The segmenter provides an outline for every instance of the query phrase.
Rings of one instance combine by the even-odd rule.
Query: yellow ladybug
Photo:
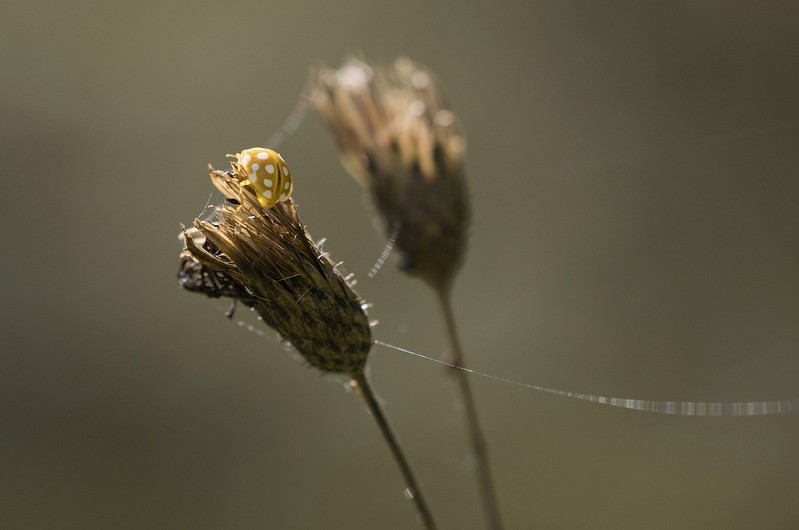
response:
[[[255,193],[260,204],[265,208],[270,208],[278,202],[286,199],[291,195],[293,188],[290,172],[288,167],[279,153],[270,149],[255,147],[243,151],[235,155],[236,161],[232,163],[234,173],[238,179],[241,187],[251,186]]]

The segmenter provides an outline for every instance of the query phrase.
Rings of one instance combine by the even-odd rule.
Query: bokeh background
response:
[[[339,64],[351,52],[377,62],[405,54],[436,71],[467,131],[469,182],[474,214],[469,253],[453,297],[468,360],[475,369],[540,385],[613,396],[671,400],[760,400],[799,397],[799,53],[799,9],[795,2],[532,2],[390,1],[292,2],[4,2],[0,22],[0,149],[3,175],[2,334],[0,361],[0,527],[15,528],[417,528],[413,506],[403,498],[400,476],[363,404],[336,377],[321,377],[282,348],[270,332],[256,334],[222,316],[228,304],[183,292],[176,286],[179,223],[190,224],[212,194],[205,165],[226,166],[225,154],[266,142],[296,104],[311,63]],[[489,444],[502,511],[508,528],[679,529],[796,528],[799,524],[799,417],[721,418],[670,417],[599,407],[474,377],[473,382]],[[446,345],[432,293],[388,264],[374,280],[366,275],[385,244],[364,194],[339,166],[332,141],[314,113],[279,148],[292,167],[302,219],[346,269],[357,274],[379,339],[440,358]],[[480,528],[482,522],[454,389],[440,366],[376,346],[370,360],[372,380],[416,470],[441,528]],[[263,328],[243,310],[237,319]]]

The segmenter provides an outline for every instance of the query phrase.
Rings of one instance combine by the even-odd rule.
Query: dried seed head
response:
[[[363,370],[372,341],[370,327],[363,303],[330,261],[313,242],[298,217],[293,201],[288,199],[267,209],[260,205],[256,195],[249,187],[242,189],[234,174],[210,169],[212,182],[231,200],[216,209],[217,222],[210,222],[196,219],[194,224],[206,241],[184,231],[185,250],[181,255],[181,271],[178,279],[184,288],[211,296],[231,296],[254,308],[266,323],[292,344],[309,363],[323,371],[355,374]]]
[[[349,59],[339,70],[321,67],[314,72],[313,103],[335,137],[343,165],[372,196],[378,210],[385,220],[387,234],[396,234],[395,245],[401,255],[403,270],[418,275],[435,289],[446,291],[450,286],[464,253],[469,212],[463,168],[465,140],[457,119],[446,103],[442,91],[429,72],[405,58],[399,58],[391,66],[373,68],[359,59]]]

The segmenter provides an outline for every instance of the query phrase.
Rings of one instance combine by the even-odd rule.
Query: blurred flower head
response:
[[[419,276],[434,288],[444,291],[449,288],[464,254],[469,213],[464,173],[465,140],[457,118],[447,105],[442,90],[429,72],[406,58],[397,59],[390,67],[373,66],[352,57],[339,69],[320,67],[314,71],[312,102],[334,136],[343,165],[363,187],[369,191],[378,211],[384,217],[386,234],[396,237],[395,245],[401,256],[401,266],[406,272]]]

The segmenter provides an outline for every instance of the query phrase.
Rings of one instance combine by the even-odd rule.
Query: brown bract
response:
[[[379,213],[384,217],[387,235],[395,237],[403,270],[419,276],[439,292],[448,290],[463,257],[469,213],[463,167],[465,140],[456,116],[449,108],[440,88],[429,72],[405,58],[399,58],[391,66],[373,68],[359,59],[350,59],[339,69],[320,67],[314,71],[312,101],[335,138],[343,165],[371,195]]]
[[[353,374],[362,372],[372,343],[370,326],[363,303],[325,254],[321,252],[299,220],[294,202],[290,199],[266,209],[259,204],[254,193],[247,188],[242,189],[237,180],[230,172],[218,171],[209,167],[212,181],[230,200],[215,209],[217,219],[213,222],[196,219],[194,225],[206,240],[184,231],[183,235],[186,248],[181,256],[180,282],[183,287],[214,297],[227,296],[237,299],[250,306],[312,365],[322,371]]]
[[[226,274],[206,267],[193,256],[187,249],[180,253],[180,263],[177,277],[179,286],[188,291],[206,295],[211,298],[220,298],[224,297],[231,298],[249,307],[254,306],[254,297],[243,287]],[[204,251],[212,255],[217,255],[221,252],[195,228],[191,228],[183,232],[183,237],[190,236],[193,245],[200,245]]]

